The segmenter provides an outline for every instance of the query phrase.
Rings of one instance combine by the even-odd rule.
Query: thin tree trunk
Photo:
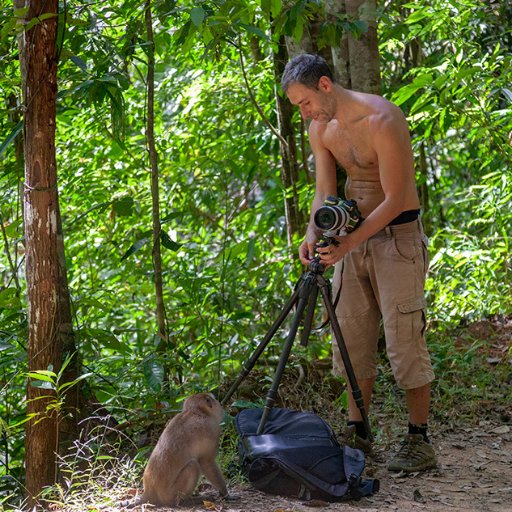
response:
[[[5,245],[5,249],[12,275],[16,288],[16,295],[20,298],[21,290],[18,273],[19,268],[18,261],[18,249],[19,241],[16,241],[12,249],[12,254],[9,246],[4,224],[4,219],[0,217],[0,224],[2,224],[2,235]],[[24,167],[22,133],[19,133],[14,140],[14,145],[16,168],[18,179],[18,189],[16,211],[16,221],[18,221],[21,214],[19,186],[22,180],[23,171]],[[12,93],[8,96],[7,101],[9,109],[9,119],[15,127],[22,119],[22,111],[21,107],[18,103],[18,96]]]
[[[36,18],[40,19],[32,28],[22,34],[20,61],[24,81],[25,133],[25,177],[24,210],[28,307],[28,371],[52,369],[57,372],[61,362],[61,349],[59,327],[61,323],[59,302],[60,282],[58,247],[58,206],[55,143],[55,129],[57,86],[56,36],[58,0],[30,0],[25,18],[27,23]],[[47,409],[56,398],[52,392],[34,387],[29,380],[27,384],[27,414],[29,418],[26,429],[26,487],[29,505],[34,506],[42,489],[56,482],[56,456],[59,424],[57,412]]]
[[[145,7],[145,18],[146,22],[148,63],[147,78],[147,115],[146,140],[151,170],[152,219],[153,239],[152,259],[153,263],[156,303],[156,316],[158,328],[159,348],[165,350],[168,342],[167,335],[165,306],[163,296],[163,286],[161,252],[161,232],[159,190],[159,178],[158,157],[156,149],[154,134],[154,71],[155,67],[154,44],[152,21],[151,0],[146,0]]]
[[[68,358],[72,359],[67,365],[61,378],[60,384],[74,382],[82,374],[82,362],[76,346],[72,320],[71,304],[67,274],[64,239],[58,197],[56,204],[57,234],[58,280],[58,319],[57,330],[58,342],[62,355],[62,362]],[[62,454],[69,447],[79,434],[79,421],[83,417],[86,404],[86,400],[82,392],[83,388],[83,380],[73,385],[68,387],[60,398],[63,400],[63,408],[60,413],[59,426],[59,453]]]

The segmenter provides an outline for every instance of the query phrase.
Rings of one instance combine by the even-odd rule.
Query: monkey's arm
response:
[[[224,478],[220,469],[215,460],[204,460],[200,461],[201,470],[204,475],[207,479],[219,492],[222,497],[226,498],[229,494],[227,488]]]

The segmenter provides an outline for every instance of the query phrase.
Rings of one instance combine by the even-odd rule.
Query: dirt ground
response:
[[[432,427],[430,436],[439,459],[438,469],[409,475],[390,473],[385,466],[398,446],[391,446],[394,435],[375,443],[373,456],[367,458],[365,476],[380,479],[380,490],[370,497],[343,503],[307,502],[268,495],[254,489],[248,484],[241,484],[231,487],[230,491],[236,499],[232,501],[220,501],[211,488],[202,487],[194,507],[178,509],[182,512],[200,511],[204,510],[238,512],[294,512],[309,511],[313,509],[346,512],[356,511],[375,512],[415,511],[442,512],[512,512],[512,391],[510,385],[505,384],[505,388],[496,385],[496,391],[503,399],[500,407],[492,400],[482,400],[471,406],[472,414],[460,419],[461,404],[464,400],[456,396],[453,412]],[[498,361],[509,366],[512,342],[512,316],[498,321],[478,322],[465,327],[455,343],[466,351],[474,340],[486,340],[483,359],[491,375]],[[156,510],[149,505],[132,510]],[[330,403],[330,397],[325,396],[326,403]],[[449,392],[457,396],[457,389]],[[383,424],[385,414],[381,412]],[[120,509],[109,509],[114,512]]]
[[[202,488],[200,502],[191,508],[179,508],[181,512],[208,510],[213,511],[246,512],[294,512],[309,511],[313,509],[346,512],[361,510],[367,512],[421,511],[446,512],[450,511],[471,512],[510,512],[512,508],[512,427],[508,425],[488,425],[472,428],[468,427],[433,439],[440,461],[438,469],[419,474],[406,475],[389,473],[385,466],[392,451],[377,450],[375,456],[367,461],[367,475],[380,480],[380,490],[372,496],[356,501],[340,503],[311,502],[307,503],[265,494],[254,489],[249,485],[240,485],[230,489],[236,500],[222,502],[208,488]],[[156,510],[149,505],[132,510]],[[164,511],[177,509],[159,508]]]

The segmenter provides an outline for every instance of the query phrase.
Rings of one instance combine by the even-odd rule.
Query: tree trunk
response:
[[[56,373],[60,367],[62,350],[59,333],[61,323],[59,298],[60,294],[60,277],[58,247],[58,206],[55,143],[55,133],[57,82],[56,37],[58,0],[33,0],[29,2],[25,22],[30,23],[37,18],[38,22],[21,36],[20,64],[22,69],[25,113],[25,177],[24,210],[28,307],[28,371],[52,369]],[[50,408],[56,398],[53,392],[33,387],[29,379],[27,386],[27,414],[29,418],[26,429],[26,486],[29,505],[34,506],[42,489],[56,482],[56,456],[59,424],[57,412]]]
[[[376,8],[376,0],[345,0],[346,12],[349,16],[351,20],[359,20],[363,21],[367,24],[368,30],[360,36],[356,37],[352,34],[348,34],[348,43],[350,74],[350,87],[352,90],[375,94],[382,94],[381,87],[380,68],[377,35]]]
[[[82,374],[82,366],[81,359],[76,347],[75,339],[72,321],[72,316],[67,274],[64,239],[58,198],[56,194],[57,244],[58,274],[58,306],[57,341],[61,351],[61,358],[63,362],[68,358],[72,359],[67,365],[61,377],[60,384],[74,382]],[[83,388],[81,380],[74,385],[67,387],[65,391],[60,397],[63,401],[63,407],[60,413],[59,424],[59,453],[63,454],[78,436],[79,432],[79,421],[85,414],[86,400],[82,392]]]
[[[285,211],[287,223],[288,244],[291,249],[293,246],[293,234],[305,232],[305,218],[304,214],[300,209],[297,186],[299,181],[299,165],[297,157],[297,151],[294,127],[292,122],[293,108],[290,102],[286,100],[279,92],[276,87],[275,98],[276,96],[278,122],[281,138],[280,143],[281,165],[281,178],[285,192]],[[288,58],[288,54],[284,38],[282,37],[279,44],[277,54],[274,53],[274,67],[275,83],[278,84],[283,73]]]
[[[146,23],[148,64],[147,71],[147,109],[146,142],[149,155],[151,174],[152,218],[153,242],[152,251],[156,304],[156,315],[159,341],[158,346],[161,351],[165,350],[168,346],[165,306],[163,296],[163,287],[161,253],[161,232],[159,190],[159,177],[158,158],[154,136],[154,72],[155,68],[154,45],[152,22],[151,0],[146,0],[145,7],[145,19]]]
[[[336,82],[340,84],[343,88],[351,89],[350,72],[349,43],[348,42],[349,33],[344,32],[338,46],[331,48],[333,71]],[[333,16],[345,16],[346,14],[345,0],[326,0],[326,14]]]

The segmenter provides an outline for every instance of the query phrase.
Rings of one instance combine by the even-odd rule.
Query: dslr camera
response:
[[[342,232],[349,233],[356,229],[361,223],[363,219],[359,211],[355,200],[344,200],[338,197],[332,196],[328,196],[324,202],[324,206],[320,207],[315,213],[314,218],[314,222],[316,227],[323,232],[324,236],[331,237],[339,234]]]

